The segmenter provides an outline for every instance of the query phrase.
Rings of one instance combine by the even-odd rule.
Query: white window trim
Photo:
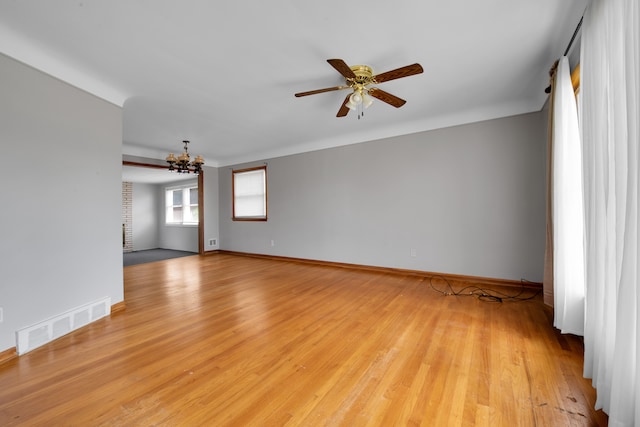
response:
[[[168,208],[173,205],[168,203],[168,197],[167,193],[170,191],[181,190],[183,191],[183,201],[185,200],[185,194],[187,199],[189,198],[190,190],[194,189],[198,190],[198,183],[191,183],[186,185],[172,186],[164,187],[163,191],[164,197],[164,225],[171,227],[199,227],[199,217],[196,217],[194,222],[188,221],[190,222],[184,222],[184,214],[186,211],[185,206],[189,207],[194,205],[189,202],[186,206],[183,202],[183,219],[181,222],[168,222]],[[199,203],[196,203],[195,206],[197,206],[199,211]]]

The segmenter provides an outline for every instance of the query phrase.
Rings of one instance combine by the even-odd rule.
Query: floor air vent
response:
[[[108,297],[103,299],[74,309],[31,326],[20,330],[16,332],[17,350],[19,356],[81,327],[110,314],[110,298]]]

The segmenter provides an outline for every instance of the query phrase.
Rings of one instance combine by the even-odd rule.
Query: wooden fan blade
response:
[[[345,105],[348,103],[351,94],[348,94],[344,100],[336,116],[337,117],[343,117],[347,115],[350,109]]]
[[[380,83],[392,80],[422,73],[423,69],[420,64],[416,63],[411,65],[410,65],[393,70],[374,76],[375,82]]]
[[[351,78],[355,79],[356,77],[355,73],[351,69],[342,59],[328,59],[327,62],[331,65],[341,74],[346,78]]]
[[[295,97],[300,97],[317,94],[327,92],[345,89],[349,88],[349,86],[335,86],[337,87],[333,87],[315,90],[305,92],[297,93],[296,92]]]
[[[397,108],[403,106],[406,102],[406,101],[398,97],[377,88],[370,88],[368,91],[369,95],[376,98]]]

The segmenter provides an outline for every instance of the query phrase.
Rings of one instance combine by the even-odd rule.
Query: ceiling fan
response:
[[[422,73],[424,69],[417,63],[382,73],[374,76],[372,68],[366,65],[361,65],[349,66],[341,59],[328,59],[327,62],[335,68],[345,79],[345,85],[297,93],[294,96],[301,97],[321,93],[346,89],[351,89],[352,93],[348,94],[344,100],[336,116],[341,117],[346,116],[351,109],[359,111],[358,118],[362,115],[363,107],[366,108],[373,102],[372,97],[376,98],[397,108],[401,107],[407,101],[375,87],[369,87],[372,85],[378,84],[392,80]]]

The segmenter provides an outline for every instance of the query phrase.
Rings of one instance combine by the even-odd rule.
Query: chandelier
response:
[[[173,172],[182,173],[192,173],[199,174],[202,170],[202,165],[204,165],[204,159],[199,155],[192,161],[190,161],[190,157],[188,151],[188,147],[189,141],[184,139],[184,151],[179,157],[175,157],[174,153],[170,153],[166,160],[169,164],[169,171]]]

